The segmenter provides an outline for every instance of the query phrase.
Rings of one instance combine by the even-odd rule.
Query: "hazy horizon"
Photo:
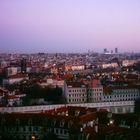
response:
[[[101,0],[58,0],[23,0],[25,1],[13,0],[12,2],[9,0],[0,1],[0,53],[36,53],[40,52],[49,53],[83,53],[88,52],[88,50],[96,52],[102,53],[104,48],[108,48],[108,51],[114,50],[117,46],[119,52],[140,52],[140,1],[138,0],[105,0],[107,1]]]

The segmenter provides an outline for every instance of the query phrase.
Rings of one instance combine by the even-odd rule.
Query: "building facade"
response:
[[[131,86],[120,86],[116,87],[107,87],[108,89],[107,93],[106,91],[105,91],[102,97],[102,101],[105,102],[125,101],[132,101],[132,100],[134,101],[140,98],[140,92],[138,88],[139,87]]]
[[[81,82],[65,82],[64,95],[67,103],[71,104],[76,103],[88,103],[105,102],[111,102],[128,101],[134,101],[140,98],[140,91],[139,86],[132,86],[127,85],[121,86],[107,86],[103,87],[103,85],[101,85],[100,81],[96,79],[92,79],[88,84],[85,84]]]
[[[48,139],[49,140],[105,140],[113,140],[113,137],[114,138],[118,140],[134,140],[132,139],[139,140],[140,138],[140,122],[139,115],[133,114],[114,114],[104,109],[98,110],[98,112],[96,108],[86,107],[71,106],[67,106],[67,107],[56,108],[45,112],[39,113],[10,113],[0,114],[0,139],[3,140],[44,140]],[[130,135],[131,139],[127,139]]]
[[[87,88],[85,84],[81,82],[66,82],[65,84],[64,91],[64,95],[67,103],[83,103],[87,102]]]
[[[89,86],[87,90],[88,90],[88,102],[101,102],[102,101],[103,91],[103,87],[100,82],[99,80],[95,79],[93,80],[92,80],[90,85]]]

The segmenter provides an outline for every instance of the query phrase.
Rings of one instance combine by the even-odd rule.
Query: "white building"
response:
[[[117,86],[103,87],[100,82],[100,81],[95,79],[91,81],[91,82],[88,86],[85,84],[81,82],[66,82],[65,84],[64,91],[64,95],[67,102],[67,103],[71,104],[76,103],[90,103],[107,102],[125,101],[134,101],[140,98],[140,91],[138,87],[139,86]]]
[[[71,69],[74,70],[84,70],[85,68],[85,66],[83,65],[75,65],[71,66]]]
[[[102,101],[103,93],[103,87],[100,82],[99,80],[95,79],[93,79],[88,86],[85,84],[81,82],[67,82],[66,81],[64,90],[65,94],[65,97],[67,101],[67,103],[78,103],[93,102],[100,102]]]
[[[7,74],[8,76],[12,75],[16,75],[17,73],[17,67],[11,67],[7,68]]]
[[[18,106],[21,106],[22,104],[22,100],[24,96],[25,98],[26,94],[22,94],[18,91],[12,91],[14,92],[9,92],[5,95],[5,99],[7,102],[7,106],[16,106],[14,105]]]
[[[65,82],[64,89],[64,95],[66,99],[67,103],[82,103],[87,102],[87,88],[85,84],[81,82]]]
[[[107,64],[102,64],[102,68],[104,69],[109,68],[117,68],[118,67],[118,63],[105,63]]]
[[[119,86],[117,87],[110,87],[104,88],[104,92],[102,100],[103,102],[107,102],[120,101],[133,101],[140,98],[140,92],[138,88],[133,86],[134,87],[130,86]]]
[[[100,82],[99,80],[95,79],[94,78],[91,82],[91,84],[88,89],[88,102],[101,102],[102,101],[103,91],[103,87]]]
[[[57,86],[63,89],[64,89],[64,80],[59,78],[45,78],[45,79],[37,83],[41,86],[44,87],[51,86],[56,87]]]
[[[0,105],[2,102],[2,100],[6,92],[1,88],[0,89]]]
[[[130,66],[136,63],[138,61],[134,60],[123,60],[122,62],[122,66]]]
[[[29,79],[28,75],[16,74],[18,75],[13,75],[8,77],[7,79],[3,79],[3,85],[10,84],[11,84],[22,81],[23,80],[28,80]]]

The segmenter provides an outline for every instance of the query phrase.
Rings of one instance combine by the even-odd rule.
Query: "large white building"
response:
[[[139,86],[117,86],[103,87],[100,82],[99,80],[93,79],[95,80],[91,80],[91,81],[89,84],[85,84],[81,82],[65,82],[65,86],[64,91],[65,98],[68,104],[69,103],[90,103],[103,102],[107,102],[124,101],[134,101],[140,98],[140,91],[138,87]]]
[[[43,80],[38,82],[39,85],[43,87],[51,86],[56,87],[57,86],[63,89],[64,87],[64,80],[59,78],[46,78]]]
[[[65,98],[68,104],[69,103],[82,103],[87,102],[87,88],[85,84],[81,82],[65,82],[64,93]]]
[[[112,63],[108,63],[102,64],[102,68],[104,69],[109,68],[117,68],[118,67],[118,63],[114,63],[116,62]]]
[[[127,101],[134,101],[140,98],[140,91],[138,87],[139,86],[113,86],[103,87],[100,82],[99,80],[93,79],[89,84],[85,84],[81,82],[66,82],[65,85],[64,92],[65,98],[67,103],[71,104],[78,103],[91,103],[106,102],[110,102]]]
[[[130,66],[136,63],[138,61],[136,60],[123,60],[122,62],[122,66]]]
[[[94,78],[91,82],[91,83],[88,88],[88,102],[101,102],[102,101],[103,91],[103,87],[100,82],[99,80],[95,79]]]
[[[28,75],[24,74],[16,74],[18,75],[14,75],[7,77],[9,78],[3,79],[3,85],[7,85],[8,83],[8,85],[12,84],[17,83],[23,80],[28,80],[29,79]]]
[[[94,80],[90,80],[92,81],[88,84],[87,84],[80,82],[65,82],[65,88],[64,92],[67,103],[77,103],[94,102],[100,102],[102,101],[103,93],[103,87],[100,82],[99,80],[95,79]]]
[[[133,101],[140,98],[140,92],[138,88],[139,87],[133,86],[119,86],[115,87],[105,87],[104,89],[104,93],[102,97],[102,101],[105,102],[121,101]]]

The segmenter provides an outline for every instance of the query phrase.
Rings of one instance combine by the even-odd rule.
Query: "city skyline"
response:
[[[0,52],[15,53],[34,53],[38,52],[53,53],[57,52],[68,53],[73,53],[77,52],[81,53],[86,52],[89,50],[102,53],[104,48],[110,51],[118,48],[119,52],[140,52],[140,38],[139,40],[140,32],[140,11],[139,7],[140,5],[140,1],[136,0],[133,1],[129,0],[120,0],[116,1],[108,0],[107,1],[99,0],[92,1],[76,0],[67,1],[63,0],[58,1],[54,0],[44,0],[40,1],[34,0],[26,1],[28,0],[21,1],[15,0],[11,2],[8,0],[0,2]]]

